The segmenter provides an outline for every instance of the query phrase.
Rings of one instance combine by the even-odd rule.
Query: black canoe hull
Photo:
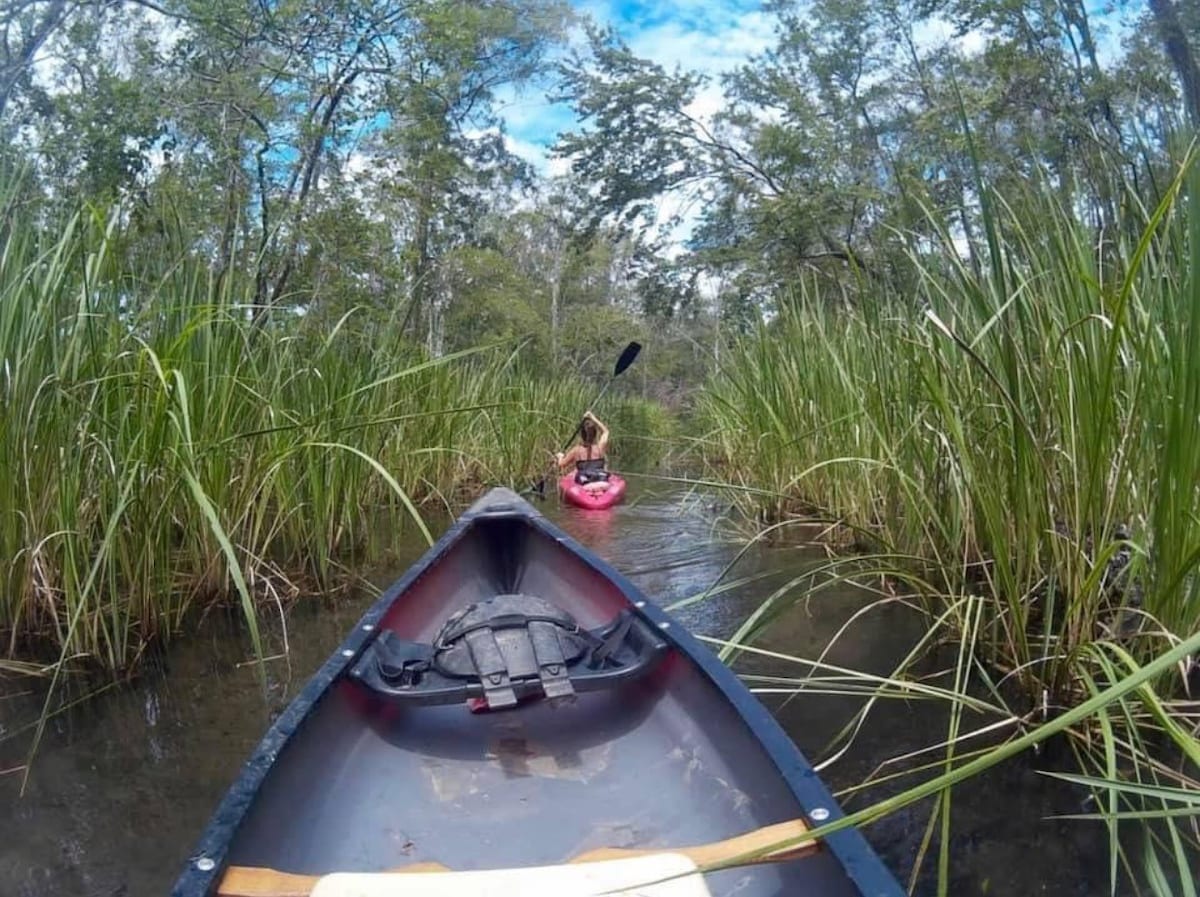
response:
[[[596,847],[670,847],[711,842],[801,815],[824,823],[842,815],[831,794],[775,720],[724,664],[610,566],[564,534],[509,490],[494,490],[465,513],[423,557],[373,605],[269,731],[218,808],[172,892],[177,897],[208,897],[228,864],[271,867],[290,872],[371,871],[429,860],[460,870],[555,863]],[[349,673],[384,629],[414,641],[431,641],[449,612],[496,594],[518,590],[550,599],[590,629],[629,609],[662,636],[670,650],[648,675],[561,705],[537,700],[502,712],[471,714],[461,705],[410,706],[382,700]],[[831,834],[816,855],[783,864],[725,871],[709,877],[713,894],[899,897],[902,890],[856,830]]]

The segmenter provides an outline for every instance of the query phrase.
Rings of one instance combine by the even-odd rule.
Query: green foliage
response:
[[[464,248],[456,251],[443,260],[440,270],[440,281],[450,297],[446,321],[448,348],[452,350],[497,341],[513,342],[526,339],[523,357],[535,359],[543,364],[550,359],[540,311],[544,285],[532,281],[516,268],[504,255],[492,250]]]
[[[1106,234],[1129,227],[1119,180],[1135,181],[1143,201],[1154,205],[1170,178],[1166,134],[1181,105],[1161,49],[1148,42],[1148,20],[1130,43],[1129,56],[1107,57],[1101,49],[1106,19],[1084,3],[958,2],[940,4],[836,0],[802,3],[781,0],[766,5],[777,26],[774,46],[724,77],[725,105],[708,118],[695,111],[704,80],[686,71],[669,72],[636,56],[610,32],[590,31],[589,55],[575,57],[562,71],[562,93],[580,117],[580,127],[563,137],[556,149],[594,187],[593,217],[625,224],[641,218],[666,194],[701,211],[701,220],[683,263],[721,277],[731,296],[771,313],[797,279],[815,276],[828,280],[821,293],[870,303],[882,292],[908,294],[920,278],[907,252],[910,238],[939,239],[923,210],[931,205],[964,238],[980,238],[984,212],[975,184],[979,176],[1016,199],[1030,178],[1052,185],[1060,203]],[[936,39],[946,22],[981,44]],[[964,138],[964,123],[977,138],[972,147]]]
[[[1084,768],[1095,774],[1097,799],[1112,827],[1116,881],[1118,815],[1133,809],[1159,819],[1170,799],[1141,802],[1121,782],[1196,785],[1194,760],[1180,767],[1172,758],[1200,756],[1186,696],[1191,666],[1169,668],[1162,659],[1200,626],[1200,530],[1194,509],[1200,497],[1200,461],[1193,449],[1200,412],[1200,300],[1194,271],[1200,270],[1200,179],[1191,159],[1162,204],[1141,217],[1142,231],[1101,260],[1095,236],[1042,187],[1018,196],[988,192],[987,247],[974,247],[992,263],[980,274],[962,257],[942,220],[930,221],[944,236],[940,248],[913,247],[921,307],[894,297],[860,309],[839,308],[811,281],[801,281],[776,319],[731,347],[702,401],[709,430],[706,452],[722,477],[753,488],[777,520],[812,510],[853,530],[872,547],[867,576],[886,573],[913,587],[930,621],[929,647],[946,636],[959,643],[957,694],[985,694],[1007,726],[1071,712],[1070,742]],[[1158,670],[1149,686],[1102,712],[1093,697],[1152,665]],[[1194,832],[1170,822],[1172,836],[1148,855],[1192,862],[1198,849]],[[947,735],[949,767],[958,733],[959,705]]]
[[[600,371],[632,340],[646,340],[644,326],[619,309],[605,306],[577,306],[569,312],[564,322],[561,340],[560,357],[568,370],[583,371]]]
[[[560,99],[570,102],[589,129],[564,134],[554,149],[557,156],[570,159],[572,171],[588,183],[597,184],[599,195],[591,227],[596,227],[603,216],[616,216],[623,226],[631,225],[644,215],[653,221],[652,199],[697,175],[703,163],[694,156],[693,121],[686,111],[705,79],[683,72],[667,73],[661,66],[635,56],[613,30],[587,26],[588,54],[575,53],[561,67]]]
[[[539,74],[545,54],[562,39],[573,17],[565,0],[502,0],[485,4],[456,0],[413,4],[399,0],[269,5],[175,0],[160,5],[25,3],[15,5],[0,48],[0,114],[9,113],[0,134],[24,149],[51,206],[139,197],[151,219],[164,207],[211,256],[218,274],[234,269],[253,278],[260,324],[276,308],[310,307],[330,295],[355,303],[360,296],[343,269],[346,261],[393,307],[408,303],[410,330],[440,328],[428,288],[440,255],[466,243],[484,208],[497,209],[529,170],[505,148],[492,100],[496,89],[521,86]],[[34,76],[34,59],[47,41],[55,47],[54,74]]]
[[[513,339],[434,359],[400,337],[400,320],[359,306],[335,321],[308,314],[259,329],[247,313],[255,284],[247,278],[213,276],[203,257],[121,257],[120,211],[76,215],[53,231],[31,227],[28,215],[13,212],[0,242],[0,464],[8,473],[0,482],[0,630],[7,638],[4,655],[21,650],[26,636],[115,670],[133,663],[150,641],[175,633],[194,609],[236,597],[253,627],[256,605],[330,588],[340,580],[338,559],[366,548],[368,531],[416,517],[422,502],[453,502],[456,490],[501,483],[523,488],[544,470],[544,462],[595,395],[595,383],[569,376],[548,380]],[[628,441],[636,427],[651,435],[662,424],[640,401],[612,398],[601,410],[613,424],[619,456],[631,462],[656,446]]]

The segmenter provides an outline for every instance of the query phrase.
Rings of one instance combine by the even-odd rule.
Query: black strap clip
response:
[[[497,642],[494,630],[487,628],[475,628],[465,634],[464,638],[484,690],[484,697],[490,709],[497,709],[515,706],[518,700],[510,679],[508,664],[500,647]]]
[[[574,699],[575,691],[568,674],[567,661],[563,653],[557,627],[550,623],[542,621],[534,621],[527,626],[538,667],[538,673],[545,697],[553,702],[568,701]]]

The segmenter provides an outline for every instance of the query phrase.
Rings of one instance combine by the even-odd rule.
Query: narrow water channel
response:
[[[166,894],[213,808],[275,714],[280,712],[374,596],[365,594],[336,602],[306,601],[268,627],[269,654],[283,655],[267,663],[267,692],[259,686],[247,641],[233,618],[212,614],[173,646],[166,661],[131,686],[111,690],[53,718],[44,733],[24,796],[19,796],[20,773],[0,774],[0,894],[4,897],[137,897]],[[1057,813],[1079,812],[1079,794],[1063,790],[1019,760],[959,790],[954,800],[954,895],[1107,894],[1107,859],[1100,825],[1044,818]],[[545,513],[628,575],[651,599],[668,606],[706,592],[741,550],[742,543],[721,534],[719,502],[678,489],[638,483],[626,504],[609,513],[582,512],[545,502]],[[731,635],[768,594],[825,558],[819,550],[759,544],[745,552],[727,578],[743,584],[678,608],[678,617],[697,634],[723,637]],[[942,714],[925,703],[891,702],[875,713],[849,752],[822,772],[835,791],[852,787],[888,758],[941,740]],[[852,615],[879,596],[842,586],[788,611],[759,643],[781,652],[815,658]],[[829,663],[885,675],[919,635],[916,616],[895,605],[866,615],[838,640]],[[794,739],[814,762],[821,760],[827,743],[859,707],[861,698],[806,695],[765,697]],[[864,833],[901,881],[906,884],[926,830],[929,806],[895,814]],[[28,737],[16,733],[38,714],[38,698],[0,679],[0,771],[23,763]],[[382,587],[422,553],[421,539],[407,533],[393,540],[390,564],[375,578]],[[783,674],[798,675],[794,665],[775,660],[765,666]],[[928,873],[917,880],[916,894],[932,893],[933,879]],[[864,805],[857,796],[843,803],[850,809]],[[745,667],[763,673],[764,661]]]

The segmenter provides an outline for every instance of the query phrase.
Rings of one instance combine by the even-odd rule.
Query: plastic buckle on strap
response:
[[[598,644],[593,647],[588,659],[588,665],[593,668],[604,668],[613,655],[622,645],[632,626],[633,616],[627,611],[622,611],[618,621],[609,632],[604,635]]]
[[[537,661],[539,677],[545,697],[553,701],[566,701],[574,698],[575,690],[568,675],[566,661],[563,654],[556,627],[551,623],[536,621],[528,625],[529,635]]]
[[[380,677],[391,686],[405,688],[414,687],[420,683],[424,674],[428,672],[431,666],[429,650],[424,646],[401,642],[393,632],[385,630],[376,642],[373,656],[376,669]]]
[[[405,659],[398,663],[380,662],[378,666],[380,674],[385,681],[392,685],[400,687],[412,687],[420,683],[422,675],[429,669],[429,662],[422,660]]]
[[[514,706],[519,702],[510,680],[506,661],[497,643],[493,632],[489,629],[478,629],[467,633],[465,640],[467,644],[484,690],[484,696],[490,708],[497,709]]]

